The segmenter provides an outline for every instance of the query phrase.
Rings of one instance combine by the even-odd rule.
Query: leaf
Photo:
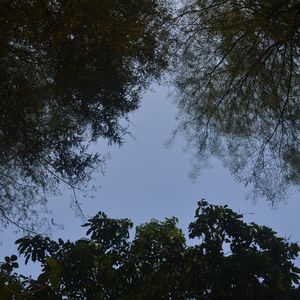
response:
[[[87,230],[86,235],[89,235],[94,229],[95,228],[91,228]]]
[[[47,273],[43,272],[45,273],[42,273],[39,275],[37,280],[42,283],[44,284],[47,280],[48,278]]]
[[[17,256],[16,255],[12,255],[11,257],[11,261],[16,261],[17,260]]]
[[[46,260],[46,262],[49,268],[49,279],[51,284],[54,289],[58,289],[58,288],[60,284],[60,279],[61,267],[57,260],[51,257],[47,257]]]

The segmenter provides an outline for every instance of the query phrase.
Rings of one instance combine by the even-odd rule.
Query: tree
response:
[[[299,95],[299,46],[300,2],[296,0],[257,1],[239,0],[218,1],[218,0],[192,1],[187,0],[176,20],[180,25],[178,44],[178,53],[174,66],[179,108],[182,112],[180,125],[177,130],[185,132],[191,145],[196,151],[195,170],[201,168],[202,164],[210,154],[222,159],[239,181],[253,186],[254,196],[262,196],[273,202],[282,199],[287,188],[300,184],[300,167],[299,162],[300,152]]]
[[[194,246],[188,246],[181,230],[176,226],[177,218],[169,218],[162,222],[154,220],[137,227],[135,237],[130,239],[129,231],[133,225],[128,219],[110,219],[103,213],[99,213],[82,226],[88,226],[89,239],[81,239],[75,242],[59,240],[57,242],[43,236],[26,237],[17,241],[19,253],[25,256],[26,262],[30,260],[40,262],[42,266],[41,274],[36,280],[18,275],[14,271],[17,266],[17,255],[7,256],[1,265],[0,282],[0,293],[3,300],[49,299],[53,300],[70,299],[224,299],[299,299],[299,279],[300,269],[293,265],[300,249],[298,245],[278,237],[272,229],[252,223],[248,224],[242,221],[242,216],[234,212],[226,206],[211,205],[203,200],[199,202],[194,221],[189,225],[189,237],[198,241]]]
[[[0,146],[0,221],[4,224],[10,220],[20,227],[24,226],[28,228],[27,220],[33,220],[39,205],[44,205],[47,199],[48,193],[57,192],[58,183],[63,182],[72,188],[78,188],[88,182],[91,172],[102,164],[104,158],[99,154],[91,154],[88,149],[89,144],[99,138],[107,140],[109,144],[122,142],[123,135],[127,133],[126,122],[129,113],[138,107],[141,93],[153,78],[158,79],[161,73],[167,65],[167,49],[161,42],[167,38],[167,24],[170,12],[169,1],[151,0],[133,1],[106,0],[100,1],[84,0],[4,1],[0,2]]]

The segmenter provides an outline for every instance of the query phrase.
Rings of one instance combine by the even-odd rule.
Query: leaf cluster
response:
[[[294,158],[299,157],[299,113],[300,109],[299,95],[299,46],[300,2],[296,0],[255,1],[241,0],[207,0],[203,1],[185,1],[179,16],[180,29],[177,48],[178,52],[174,60],[174,75],[177,87],[179,108],[182,113],[178,131],[186,132],[188,140],[196,152],[195,172],[209,154],[222,159],[239,181],[252,186],[255,196],[262,196],[273,203],[282,199],[285,192],[288,187],[299,183],[299,165]]]
[[[5,0],[0,2],[0,176],[0,218],[3,223],[13,220],[18,224],[25,220],[34,219],[34,212],[29,209],[44,204],[49,193],[56,192],[58,183],[64,183],[72,188],[84,187],[94,169],[103,165],[103,157],[99,154],[91,154],[88,148],[90,143],[100,138],[106,140],[109,144],[116,143],[120,144],[127,131],[125,122],[129,113],[138,107],[141,93],[147,86],[151,79],[158,78],[167,65],[167,48],[163,46],[162,41],[167,39],[168,34],[166,29],[171,7],[168,1],[152,0],[135,1],[131,0],[75,1],[71,0],[47,1],[9,1]]]
[[[276,232],[270,228],[252,223],[248,224],[244,222],[241,215],[224,206],[212,205],[203,200],[198,203],[194,221],[189,225],[189,237],[195,240],[192,246],[188,245],[182,232],[177,226],[177,218],[168,218],[163,221],[152,220],[137,227],[134,238],[130,240],[129,231],[133,225],[128,219],[110,219],[101,211],[82,226],[88,227],[87,233],[88,237],[74,242],[59,240],[55,241],[39,236],[21,238],[17,241],[19,254],[26,256],[26,262],[30,260],[40,262],[42,267],[40,276],[35,280],[14,273],[7,266],[15,263],[16,256],[6,257],[1,266],[0,281],[0,291],[5,300],[47,299],[52,300],[75,299],[224,299],[299,299],[299,281],[300,269],[293,264],[300,250],[298,245],[276,236]]]

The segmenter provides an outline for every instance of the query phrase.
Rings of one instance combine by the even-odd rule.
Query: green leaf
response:
[[[49,279],[51,284],[54,289],[58,289],[60,283],[60,279],[61,267],[57,260],[51,257],[47,257],[46,260],[46,262],[49,268]]]

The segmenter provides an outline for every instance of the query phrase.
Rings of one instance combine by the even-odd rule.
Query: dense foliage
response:
[[[138,108],[141,91],[148,85],[150,78],[158,78],[166,66],[167,53],[162,42],[167,40],[167,25],[171,9],[168,1],[154,0],[104,0],[100,1],[86,0],[32,0],[18,1],[5,0],[0,3],[0,195],[0,219],[1,223],[12,220],[20,226],[29,219],[34,220],[34,209],[46,200],[48,192],[57,191],[57,182],[63,182],[75,189],[88,181],[92,170],[104,161],[100,154],[94,155],[88,151],[89,143],[99,138],[105,139],[110,143],[121,143],[123,135],[126,134],[126,121],[128,113]]]
[[[185,132],[196,154],[195,171],[205,163],[207,156],[211,154],[222,159],[238,180],[253,187],[254,195],[266,197],[270,201],[281,200],[287,187],[300,184],[300,166],[299,162],[300,152],[300,93],[299,89],[300,19],[300,0],[276,0],[272,1],[258,0],[187,0],[176,20],[178,27],[178,54],[174,62],[174,74],[178,91],[178,101],[181,112],[181,123],[177,130]]]
[[[177,1],[149,0],[101,0],[38,0],[11,1],[5,0],[0,2],[0,224],[11,222],[21,228],[28,228],[35,223],[40,207],[44,208],[49,194],[58,191],[58,184],[63,182],[73,189],[85,187],[94,169],[101,166],[104,161],[101,151],[91,154],[89,147],[90,143],[100,138],[110,143],[121,143],[123,136],[127,133],[126,122],[129,113],[138,107],[141,93],[153,78],[157,78],[171,65],[178,93],[178,102],[181,112],[181,122],[176,131],[184,131],[196,153],[195,170],[207,162],[207,156],[212,155],[221,158],[238,180],[253,187],[255,196],[263,196],[272,202],[282,199],[287,187],[300,184],[299,50],[300,0],[225,0],[184,0],[181,9],[175,10]]]
[[[24,256],[27,261],[40,262],[43,270],[36,280],[13,273],[17,267],[17,255],[7,256],[1,265],[0,282],[0,294],[2,300],[41,299],[49,300],[76,299],[190,299],[279,299],[299,299],[299,269],[293,265],[300,249],[298,245],[277,237],[273,229],[253,223],[247,224],[242,220],[242,216],[234,212],[226,206],[211,205],[203,200],[198,203],[194,221],[189,225],[189,237],[195,240],[192,246],[188,245],[182,232],[176,225],[177,219],[172,217],[161,222],[154,220],[136,227],[135,237],[130,239],[129,232],[133,225],[128,219],[110,219],[103,213],[99,213],[82,226],[88,226],[87,238],[73,242],[60,240],[56,241],[40,236],[26,237],[17,241],[19,254]]]

